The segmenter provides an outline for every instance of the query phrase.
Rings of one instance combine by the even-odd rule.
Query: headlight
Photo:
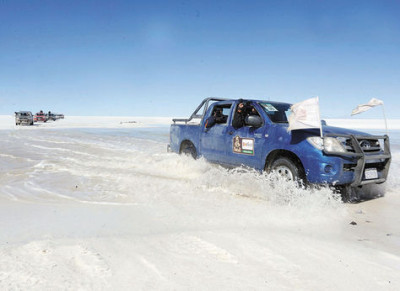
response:
[[[316,148],[320,150],[323,150],[323,143],[322,138],[317,136],[312,136],[314,137],[309,137],[308,136],[307,141]]]
[[[313,136],[315,137],[310,137],[306,140],[316,148],[320,150],[324,150],[328,152],[346,152],[346,150],[343,146],[341,142],[337,139],[333,137],[325,137],[322,139],[321,137]]]
[[[324,150],[330,152],[346,152],[346,150],[343,146],[341,142],[337,139],[333,137],[325,137],[324,140]]]

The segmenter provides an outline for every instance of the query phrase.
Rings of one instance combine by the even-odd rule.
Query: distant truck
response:
[[[41,110],[41,111],[35,114],[34,117],[34,122],[47,122],[48,118],[46,114]]]
[[[64,114],[54,113],[53,116],[55,119],[55,120],[60,119],[64,119]]]
[[[33,120],[33,116],[31,112],[29,111],[18,111],[20,112],[15,112],[15,121],[16,125],[33,125],[34,121]]]
[[[48,121],[49,120],[55,121],[59,119],[64,119],[64,114],[53,113],[49,111],[46,115]]]
[[[378,184],[386,181],[391,160],[391,155],[388,135],[376,136],[354,130],[328,126],[322,122],[323,136],[321,138],[319,129],[307,129],[288,131],[288,120],[291,104],[278,102],[255,100],[233,100],[217,98],[206,98],[202,102],[188,119],[173,119],[170,129],[170,143],[167,148],[172,152],[190,155],[194,158],[203,157],[209,161],[230,167],[244,166],[267,172],[274,171],[288,180],[301,181],[307,184],[326,184],[335,186],[344,191],[345,195],[351,195],[352,187],[360,187],[367,184]],[[238,107],[243,101],[249,109],[241,126],[236,125],[238,119],[236,115]]]

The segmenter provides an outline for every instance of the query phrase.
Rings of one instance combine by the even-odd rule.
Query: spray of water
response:
[[[282,207],[286,209],[302,209],[311,215],[316,211],[322,211],[343,209],[340,197],[327,187],[313,188],[298,187],[291,183],[279,179],[272,174],[260,173],[250,169],[226,169],[220,166],[210,164],[202,159],[195,161],[187,157],[166,153],[166,135],[162,132],[146,132],[142,130],[136,135],[128,132],[116,133],[91,130],[47,131],[43,130],[39,136],[36,131],[11,132],[6,135],[2,148],[2,158],[8,165],[1,178],[4,193],[12,199],[56,201],[62,199],[87,203],[114,203],[119,204],[150,203],[155,200],[182,199],[205,197],[216,199],[246,199],[263,204],[267,207]],[[388,188],[397,188],[400,184],[392,174],[388,183]],[[392,163],[392,172],[396,171],[398,164]]]

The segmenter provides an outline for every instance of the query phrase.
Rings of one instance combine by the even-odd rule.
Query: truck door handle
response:
[[[233,134],[233,131],[229,131],[228,134],[231,135]]]

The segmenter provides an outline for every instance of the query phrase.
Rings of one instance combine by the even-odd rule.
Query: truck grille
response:
[[[362,139],[357,139],[357,141],[360,147],[364,153],[373,153],[380,152],[382,149],[380,143],[378,139],[368,139],[364,138]],[[354,147],[352,143],[351,139],[344,139],[346,140],[342,142],[347,151],[350,152],[354,153],[355,151]]]

